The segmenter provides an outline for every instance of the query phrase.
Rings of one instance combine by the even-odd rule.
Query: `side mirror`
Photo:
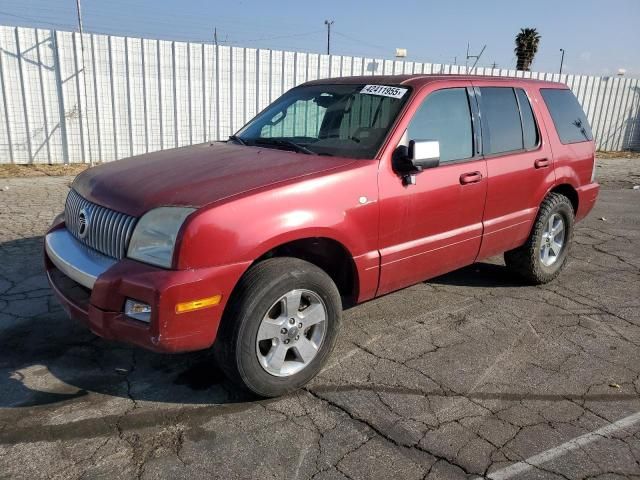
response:
[[[439,141],[433,140],[410,140],[408,150],[408,158],[412,165],[419,171],[424,169],[437,167],[439,165],[440,155]]]

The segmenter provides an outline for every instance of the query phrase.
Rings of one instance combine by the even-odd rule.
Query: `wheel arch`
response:
[[[579,196],[577,191],[574,186],[568,183],[562,183],[554,186],[545,196],[545,198],[551,193],[557,193],[562,195],[568,198],[572,205],[574,213],[574,215],[578,213],[579,200]]]
[[[271,247],[258,256],[249,267],[249,269],[256,264],[269,258],[282,257],[289,257],[298,258],[313,264],[325,271],[335,283],[341,295],[344,309],[355,304],[359,291],[359,275],[353,256],[347,247],[341,242],[333,238],[324,236],[315,236],[313,237],[303,237],[287,241]]]

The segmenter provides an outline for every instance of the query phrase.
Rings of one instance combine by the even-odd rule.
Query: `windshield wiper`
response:
[[[229,142],[230,141],[234,141],[240,144],[245,146],[247,145],[245,141],[236,135],[232,135],[228,137]]]
[[[317,155],[317,153],[304,146],[289,140],[280,138],[258,138],[253,140],[254,145],[270,145],[288,147],[292,149],[297,152],[312,155]]]

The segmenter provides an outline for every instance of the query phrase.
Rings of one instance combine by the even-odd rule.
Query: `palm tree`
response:
[[[522,70],[529,71],[535,55],[537,52],[541,37],[535,28],[522,28],[515,39],[516,48],[514,50],[517,57],[517,70]]]

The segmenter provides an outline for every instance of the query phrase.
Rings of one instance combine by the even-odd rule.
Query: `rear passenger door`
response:
[[[487,164],[488,179],[486,203],[483,218],[484,233],[478,259],[498,254],[523,244],[529,234],[539,206],[547,192],[555,182],[552,154],[544,127],[539,121],[538,92],[527,91],[524,86],[505,86],[504,81],[473,81],[475,95],[479,106],[482,135],[482,151]],[[531,93],[538,94],[533,99]]]

